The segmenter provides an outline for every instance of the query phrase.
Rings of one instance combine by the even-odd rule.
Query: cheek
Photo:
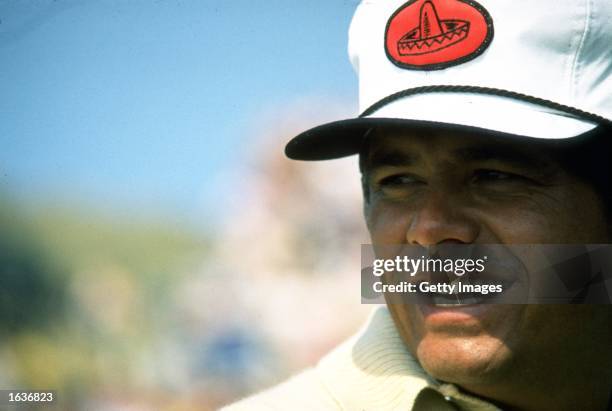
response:
[[[481,242],[490,243],[513,244],[525,244],[534,243],[551,242],[551,237],[554,230],[551,224],[552,213],[547,213],[532,204],[523,205],[516,203],[505,205],[499,205],[494,209],[481,209],[476,211],[482,224],[486,229],[483,230],[483,234],[487,233],[486,238],[481,238]]]
[[[576,189],[577,195],[573,196],[567,196],[564,202],[566,204],[563,215],[558,218],[554,221],[554,226],[559,233],[563,228],[565,242],[582,243],[608,243],[610,239],[606,214],[602,201],[593,191],[582,187]]]
[[[366,222],[369,230],[371,239],[373,243],[383,243],[398,244],[405,243],[406,233],[410,223],[412,213],[404,206],[383,201],[374,201],[366,210]]]
[[[533,244],[585,242],[596,242],[596,238],[601,240],[603,215],[601,206],[595,194],[582,188],[565,184],[543,189],[536,189],[520,194],[500,197],[478,198],[472,202],[471,207],[474,213],[490,235],[490,238],[481,238],[480,242],[491,243],[518,244]]]
[[[592,243],[607,242],[607,233],[604,215],[600,202],[594,194],[584,191],[577,195],[575,191],[568,195],[558,194],[554,197],[537,194],[528,198],[516,199],[505,204],[499,204],[493,209],[480,209],[480,218],[484,225],[488,227],[493,234],[496,241],[486,241],[510,244],[519,244]]]

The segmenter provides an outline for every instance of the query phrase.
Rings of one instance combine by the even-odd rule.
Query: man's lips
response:
[[[460,305],[483,304],[499,303],[506,299],[517,279],[509,280],[496,280],[489,278],[485,279],[481,278],[477,279],[459,278],[449,284],[454,285],[452,292],[431,292],[427,293],[419,292],[420,298],[422,297],[423,302],[436,305]],[[488,290],[485,292],[480,292],[476,290]],[[498,286],[501,291],[496,292]]]
[[[449,306],[461,306],[479,304],[493,304],[516,303],[524,302],[524,295],[527,288],[523,276],[516,272],[508,270],[502,269],[498,270],[490,270],[480,273],[471,273],[460,276],[453,273],[434,273],[420,272],[413,276],[396,275],[393,279],[393,283],[406,282],[414,286],[415,292],[402,294],[403,303],[433,305],[444,307]]]
[[[489,317],[500,316],[499,311],[507,308],[507,306],[486,304],[473,304],[465,305],[443,306],[428,304],[418,305],[424,322],[428,327],[448,329],[457,328],[464,330],[468,329],[472,326],[479,330]]]
[[[496,317],[503,318],[504,314],[509,308],[501,304],[520,300],[519,296],[524,292],[522,277],[519,273],[502,269],[498,271],[489,270],[479,273],[460,276],[452,274],[446,282],[450,284],[457,283],[490,287],[499,284],[502,288],[502,292],[484,294],[476,292],[461,292],[456,294],[440,293],[418,293],[417,302],[426,324],[431,327],[447,329],[456,328],[468,330],[472,327],[479,330],[483,323],[493,321]],[[427,282],[426,278],[416,280],[417,290],[420,283]]]

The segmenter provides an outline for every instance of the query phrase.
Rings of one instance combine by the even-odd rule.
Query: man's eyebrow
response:
[[[370,167],[381,166],[392,166],[403,167],[415,164],[418,160],[418,156],[412,153],[395,150],[375,150],[369,157],[367,163]]]
[[[461,148],[454,150],[453,154],[459,159],[466,162],[473,162],[490,160],[508,163],[520,167],[537,168],[547,164],[546,158],[536,154],[514,149],[505,145],[487,145],[485,146],[478,146]]]

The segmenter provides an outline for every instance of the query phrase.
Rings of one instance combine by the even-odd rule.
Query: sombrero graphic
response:
[[[400,39],[397,45],[399,54],[403,56],[408,56],[432,53],[457,43],[467,38],[471,24],[467,21],[455,19],[449,20],[440,20],[435,7],[431,1],[427,1],[421,6],[420,13],[420,22],[419,26],[412,29]]]
[[[479,55],[488,47],[493,35],[493,27],[491,18],[487,10],[474,0],[410,0],[399,8],[388,20],[385,35],[385,48],[388,58],[397,66],[410,69],[430,70],[441,69],[468,61]]]

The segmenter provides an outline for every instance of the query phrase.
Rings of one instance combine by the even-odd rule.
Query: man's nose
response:
[[[480,226],[476,220],[461,203],[461,200],[453,196],[435,192],[429,194],[424,200],[414,214],[406,233],[407,244],[420,245],[433,245],[445,242],[474,243],[479,234]]]

